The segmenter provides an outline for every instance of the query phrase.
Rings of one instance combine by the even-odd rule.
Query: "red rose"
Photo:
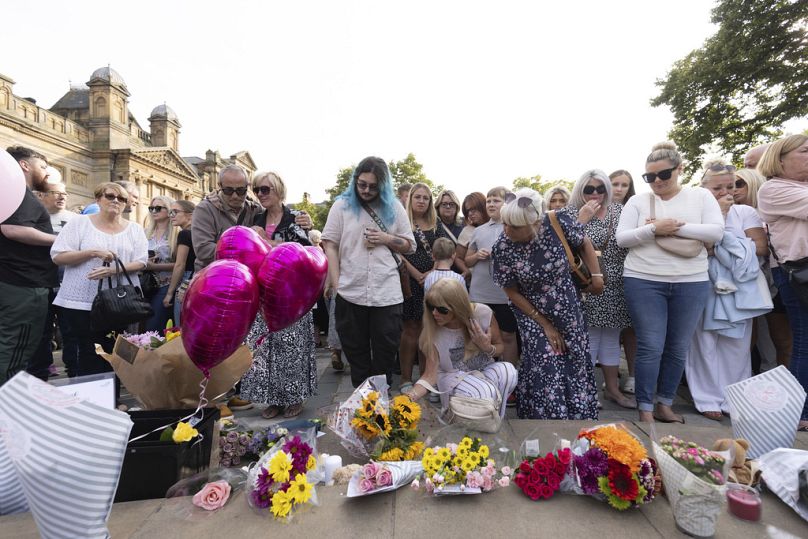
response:
[[[527,481],[527,477],[526,475],[521,473],[517,473],[514,479],[514,483],[520,488],[524,489],[524,485],[525,485]]]
[[[547,485],[554,491],[558,490],[560,483],[558,476],[554,474],[550,474],[547,478]]]
[[[572,459],[571,450],[568,448],[559,450],[557,455],[560,462],[565,465],[569,465]]]
[[[553,469],[555,466],[557,461],[555,456],[553,453],[549,453],[544,457],[545,463],[549,469]]]
[[[525,494],[531,499],[535,501],[538,500],[541,495],[540,487],[532,484],[528,484],[524,490]]]
[[[548,499],[553,496],[554,491],[547,485],[541,485],[539,488],[540,491],[540,495],[546,499]]]
[[[528,479],[531,484],[539,484],[543,482],[541,474],[537,471],[536,470],[532,470],[529,475]]]
[[[520,471],[525,473],[529,473],[532,469],[531,463],[527,460],[524,460],[520,465]]]
[[[568,464],[566,465],[560,462],[558,462],[555,468],[555,472],[559,477],[563,477],[567,471],[568,469]]]
[[[534,470],[542,476],[546,475],[550,471],[546,464],[546,462],[542,459],[536,459],[534,462]]]

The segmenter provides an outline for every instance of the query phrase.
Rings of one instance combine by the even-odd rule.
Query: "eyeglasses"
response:
[[[128,198],[110,193],[104,193],[103,197],[107,200],[111,202],[116,200],[121,203],[125,203],[124,204],[128,202]]]
[[[429,302],[426,302],[426,304],[427,310],[431,312],[437,310],[439,314],[446,315],[450,313],[450,309],[446,307],[442,306],[437,306],[433,305]]]
[[[646,173],[642,175],[643,178],[646,183],[652,183],[658,178],[661,180],[669,180],[672,176],[673,172],[679,167],[673,167],[673,168],[662,170],[657,173]]]
[[[255,187],[254,186],[253,191],[255,195],[263,195],[265,196],[270,194],[271,192],[275,190],[273,187],[269,186],[258,186],[260,187]]]
[[[440,207],[447,209],[452,209],[456,208],[456,204],[452,202],[444,202],[440,204]]]
[[[149,206],[147,210],[151,213],[158,213],[168,208],[161,206]]]
[[[356,181],[356,187],[361,191],[378,192],[379,188],[378,184],[370,184],[366,182],[362,181]]]
[[[168,213],[170,217],[174,217],[179,213],[190,213],[184,210],[176,210],[172,209]]]
[[[596,192],[599,194],[604,194],[607,192],[607,188],[603,185],[596,186],[588,185],[583,188],[583,193],[586,195],[590,195]]]
[[[481,213],[483,212],[478,208],[468,208],[464,210],[465,215],[466,214],[469,215],[474,212]]]
[[[747,186],[747,185],[745,181],[741,179],[737,179],[735,182],[735,187],[736,189],[740,189]]]
[[[226,196],[231,196],[235,193],[239,196],[245,196],[249,188],[245,186],[243,187],[234,188],[230,187],[221,187],[221,192]]]
[[[55,197],[59,198],[68,196],[68,193],[57,191],[49,191],[46,193],[52,195]]]

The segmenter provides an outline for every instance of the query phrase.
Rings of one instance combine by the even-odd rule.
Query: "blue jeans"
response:
[[[164,307],[163,302],[168,290],[169,285],[165,285],[160,287],[150,301],[154,314],[151,318],[146,321],[145,326],[145,331],[157,331],[161,333],[166,327],[168,321],[172,314],[170,308]]]
[[[627,303],[637,337],[638,345],[635,363],[635,394],[639,411],[653,411],[655,401],[668,406],[672,404],[685,367],[686,358],[694,332],[705,307],[710,285],[709,281],[679,283],[658,282],[628,277],[624,277],[624,290]]]
[[[177,301],[176,294],[175,290],[175,295],[173,299],[173,326],[180,326],[182,301]],[[182,279],[179,284],[181,284],[186,281],[189,281],[193,274],[193,272],[189,271],[185,271]]]
[[[800,302],[788,281],[787,275],[780,267],[772,268],[773,280],[777,287],[782,301],[786,308],[793,337],[793,347],[789,367],[790,372],[795,376],[804,389],[808,392],[808,308]],[[806,399],[801,415],[801,420],[808,420],[808,399]]]

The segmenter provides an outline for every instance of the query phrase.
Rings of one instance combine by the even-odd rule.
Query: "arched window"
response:
[[[94,116],[99,117],[107,117],[106,104],[106,99],[102,96],[98,96],[94,102]]]

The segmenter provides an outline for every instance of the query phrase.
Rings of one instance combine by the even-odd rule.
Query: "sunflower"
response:
[[[387,414],[381,413],[375,416],[375,422],[378,426],[381,432],[383,432],[385,436],[389,436],[392,431],[392,425],[389,418]]]
[[[405,453],[401,448],[395,447],[386,451],[381,454],[378,460],[383,461],[400,461],[404,460]]]
[[[296,504],[301,504],[306,502],[312,497],[312,485],[308,483],[304,474],[298,474],[290,484],[287,493],[289,494]]]
[[[410,428],[417,423],[421,416],[421,410],[419,405],[411,400],[407,395],[400,395],[395,397],[393,403],[393,415],[397,418],[397,422],[401,428]]]
[[[375,423],[359,417],[356,417],[351,420],[351,424],[355,431],[363,438],[367,440],[371,440],[374,438],[378,437],[381,431]]]

